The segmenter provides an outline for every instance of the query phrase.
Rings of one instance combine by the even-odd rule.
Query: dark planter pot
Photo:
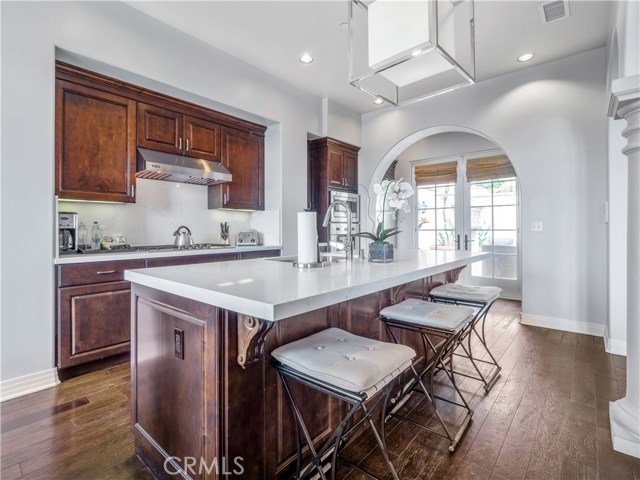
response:
[[[394,258],[394,248],[393,244],[385,242],[381,243],[374,242],[369,245],[369,261],[376,263],[385,263],[392,262]]]

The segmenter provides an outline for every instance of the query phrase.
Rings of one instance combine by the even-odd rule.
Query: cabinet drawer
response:
[[[277,257],[281,255],[281,251],[279,249],[275,250],[266,250],[246,252],[240,252],[240,259],[256,259],[272,257]]]
[[[145,260],[130,260],[128,261],[96,262],[83,264],[65,265],[60,266],[58,274],[58,286],[63,287],[77,285],[81,285],[110,282],[124,280],[124,271],[128,269],[137,269],[145,267]]]

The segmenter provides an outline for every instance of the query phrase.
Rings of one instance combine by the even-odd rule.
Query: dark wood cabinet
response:
[[[142,147],[174,154],[181,154],[183,149],[182,141],[183,129],[183,116],[180,114],[171,110],[143,103],[138,103],[137,110],[137,144]]]
[[[275,250],[262,250],[258,251],[240,252],[238,257],[242,260],[247,259],[252,259],[267,258],[280,256],[281,252],[278,248]]]
[[[280,255],[280,249],[273,249],[238,253],[234,252],[223,253],[153,258],[137,260],[121,260],[62,265],[57,267],[57,366],[61,369],[80,366],[98,360],[129,352],[130,344],[130,283],[124,280],[124,270],[228,261],[241,259],[270,257]]]
[[[145,260],[129,260],[124,261],[97,262],[58,266],[58,323],[57,362],[58,368],[68,368],[128,352],[130,337],[130,283],[124,280],[124,271],[128,269],[145,268]]]
[[[211,121],[184,115],[185,155],[204,159],[212,161],[220,161],[221,139],[221,126]]]
[[[213,121],[188,115],[159,106],[142,103],[138,103],[137,110],[137,142],[138,146],[164,152],[183,155],[213,161],[220,161],[220,135],[221,125]]]
[[[222,202],[219,206],[223,208],[258,210],[264,210],[264,132],[249,132],[223,126],[222,133],[222,163],[228,168],[232,175],[232,182],[216,186],[209,187],[210,191],[210,201],[212,190],[217,197],[222,193]],[[210,208],[216,208],[210,202]]]
[[[61,80],[56,80],[56,136],[55,193],[62,199],[75,199],[126,202],[130,203],[135,202],[135,122],[135,102],[128,98],[94,88]]]
[[[318,235],[321,242],[326,241],[326,229],[321,228],[321,223],[329,204],[329,190],[341,190],[357,193],[358,177],[358,147],[331,138],[326,137],[308,141],[308,207],[313,211],[317,212],[318,222]]]
[[[338,189],[357,192],[358,175],[358,154],[359,148],[331,138],[325,137],[308,142],[308,159],[309,175],[315,182],[323,184],[324,188]]]
[[[59,288],[58,293],[58,368],[66,368],[130,351],[130,286],[128,281]]]

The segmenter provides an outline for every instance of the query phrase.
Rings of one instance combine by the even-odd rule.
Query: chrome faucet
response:
[[[353,258],[352,235],[352,213],[348,204],[343,201],[338,200],[331,203],[328,208],[322,223],[322,227],[328,227],[333,209],[342,206],[346,210],[347,216],[347,236],[343,243],[345,251],[345,257],[350,262]],[[327,237],[330,238],[330,231],[328,231]]]

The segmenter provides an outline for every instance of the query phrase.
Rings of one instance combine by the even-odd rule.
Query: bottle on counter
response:
[[[100,241],[101,243],[101,228],[98,223],[99,222],[94,222],[94,223],[91,230],[91,248],[95,250],[97,250],[101,248]]]
[[[80,222],[78,229],[78,248],[82,250],[86,250],[89,247],[88,242],[88,233],[87,228],[83,222]]]

